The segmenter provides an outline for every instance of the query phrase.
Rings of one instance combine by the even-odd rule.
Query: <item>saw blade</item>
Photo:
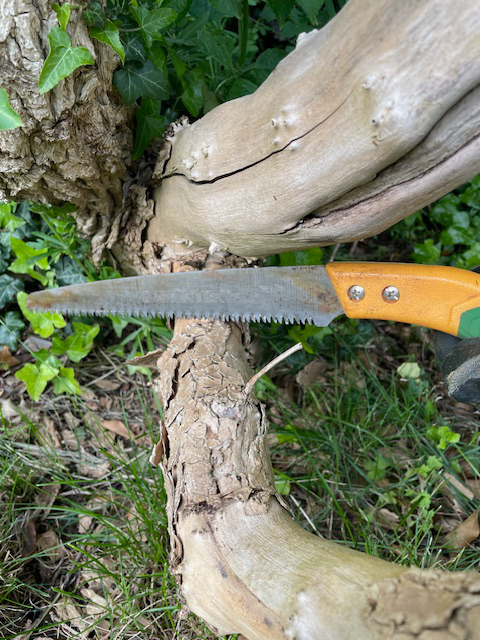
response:
[[[324,266],[293,266],[200,271],[130,277],[75,285],[33,293],[28,297],[27,306],[30,310],[53,311],[73,315],[110,315],[208,318],[225,320],[266,321],[313,323],[319,326],[326,326],[331,320],[344,312]]]

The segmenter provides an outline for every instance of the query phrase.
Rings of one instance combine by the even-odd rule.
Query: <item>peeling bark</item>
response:
[[[23,126],[13,131],[0,132],[0,199],[30,199],[52,204],[70,202],[76,205],[78,225],[83,234],[93,236],[93,254],[98,259],[110,230],[112,216],[123,208],[124,188],[132,142],[132,111],[124,106],[117,92],[112,86],[112,74],[119,60],[109,46],[90,40],[85,23],[74,16],[67,29],[74,45],[88,47],[97,64],[80,68],[49,92],[40,96],[38,90],[38,80],[43,63],[48,54],[48,31],[58,24],[49,0],[4,0],[0,4],[0,70],[1,86],[7,91],[12,105],[22,118]]]
[[[480,39],[480,6],[476,0],[440,0],[392,2],[385,0],[352,0],[325,28],[301,38],[295,51],[281,62],[264,84],[253,94],[217,107],[197,122],[176,127],[169,139],[170,156],[162,172],[163,180],[156,193],[156,214],[149,227],[148,238],[153,242],[207,247],[211,245],[248,257],[364,238],[380,231],[453,189],[480,171]]]
[[[168,498],[168,515],[172,548],[172,566],[190,608],[220,633],[241,633],[250,640],[316,640],[388,640],[478,640],[480,636],[480,576],[474,573],[452,574],[411,570],[349,549],[308,533],[294,523],[275,491],[273,474],[265,442],[266,426],[262,408],[253,395],[245,393],[245,385],[252,375],[245,349],[245,336],[237,326],[210,321],[185,320],[176,322],[175,337],[158,362],[160,374],[156,387],[164,409],[163,441],[165,454],[163,468]]]

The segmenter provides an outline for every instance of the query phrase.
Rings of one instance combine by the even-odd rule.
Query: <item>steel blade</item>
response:
[[[130,277],[75,285],[33,293],[27,299],[27,308],[76,315],[107,315],[188,317],[260,321],[308,322],[324,327],[334,318],[344,312],[324,267],[320,266],[297,266],[215,270]]]

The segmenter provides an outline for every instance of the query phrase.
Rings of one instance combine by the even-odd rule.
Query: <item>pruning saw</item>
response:
[[[129,277],[74,285],[31,293],[26,302],[30,310],[52,311],[75,315],[109,315],[182,317],[245,321],[272,321],[291,323],[312,323],[318,326],[326,326],[337,316],[344,314],[351,318],[388,320],[420,325],[465,339],[480,338],[480,273],[449,267],[412,264],[356,262],[337,262],[322,266],[302,266],[226,269]]]

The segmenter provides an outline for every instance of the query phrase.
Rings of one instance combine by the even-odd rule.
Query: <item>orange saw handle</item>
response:
[[[463,338],[473,338],[480,337],[480,274],[466,270],[450,267],[413,264],[358,262],[360,263],[328,263],[326,269],[346,315],[351,318],[372,319],[381,319],[420,325]]]

